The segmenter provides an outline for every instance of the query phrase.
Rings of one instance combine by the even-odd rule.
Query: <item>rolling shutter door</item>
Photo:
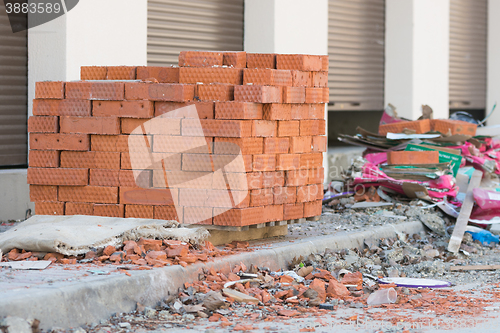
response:
[[[329,77],[330,97],[329,110],[383,110],[384,106],[385,16],[385,0],[329,0],[329,35],[328,48],[330,64],[329,69]]]
[[[27,32],[23,31],[13,34],[10,24],[3,1],[0,4],[0,166],[8,166],[23,165],[27,164]]]
[[[215,51],[220,50],[243,51],[244,0],[148,0],[148,65],[155,66],[177,65],[179,52],[186,50],[200,50]]]
[[[487,54],[487,0],[451,0],[450,7],[450,56],[449,89],[450,109],[485,109],[486,105],[486,96]]]

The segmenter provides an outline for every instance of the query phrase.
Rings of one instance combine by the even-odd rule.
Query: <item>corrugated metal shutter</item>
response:
[[[13,34],[10,24],[3,1],[0,4],[0,166],[23,165],[27,163],[27,32],[23,31]]]
[[[487,0],[451,0],[450,5],[450,56],[449,89],[450,109],[485,109],[486,105],[487,45],[487,13],[488,7]]]
[[[329,73],[330,101],[328,110],[382,110],[384,106],[384,71],[385,43],[385,0],[329,0],[329,41],[328,45],[330,62]]]
[[[213,51],[220,50],[239,51],[243,50],[244,6],[244,0],[148,0],[148,65],[155,66],[178,65],[178,56],[181,51],[188,50],[202,50]]]

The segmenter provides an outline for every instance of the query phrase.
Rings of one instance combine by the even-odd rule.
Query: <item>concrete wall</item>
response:
[[[498,15],[500,15],[500,0],[488,0],[488,39],[487,72],[487,105],[486,112],[489,113],[496,101],[499,103],[495,111],[488,121],[487,125],[500,125],[500,62],[497,60],[500,59],[500,34],[498,33],[500,30],[500,22],[498,19]]]
[[[14,170],[0,170],[0,221],[17,220],[24,219],[29,208],[33,214],[34,211],[34,204],[29,201],[29,188],[27,184],[27,169],[16,169]]]

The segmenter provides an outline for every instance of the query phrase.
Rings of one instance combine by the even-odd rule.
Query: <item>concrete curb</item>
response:
[[[251,265],[267,267],[273,270],[286,269],[288,264],[293,258],[323,251],[328,248],[333,250],[360,247],[365,239],[393,237],[397,232],[417,233],[425,229],[420,222],[406,222],[401,224],[376,227],[371,230],[352,233],[339,233],[334,235],[308,238],[287,245],[229,256],[206,264],[200,263],[185,267],[172,266],[146,271],[129,271],[133,276],[103,276],[102,280],[87,282],[77,282],[70,284],[34,287],[24,290],[16,290],[5,294],[0,301],[0,318],[9,315],[27,319],[33,318],[40,319],[42,330],[56,327],[65,328],[76,327],[106,319],[115,313],[130,312],[136,309],[136,302],[152,306],[169,295],[174,294],[187,282],[193,281],[203,272],[203,268],[213,268],[224,272],[242,262],[249,267]]]

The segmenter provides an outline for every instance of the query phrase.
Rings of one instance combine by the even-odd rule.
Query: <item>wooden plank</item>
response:
[[[479,170],[475,170],[470,180],[465,199],[461,208],[461,210],[456,222],[448,247],[448,251],[454,253],[458,253],[469,219],[471,214],[474,203],[473,193],[473,189],[479,187],[482,177],[483,173]]]
[[[321,216],[313,216],[315,217],[309,217],[305,219],[308,221],[319,221],[321,218]]]
[[[450,269],[452,271],[463,271],[482,270],[498,270],[500,269],[500,265],[469,265],[467,266],[451,266]]]

